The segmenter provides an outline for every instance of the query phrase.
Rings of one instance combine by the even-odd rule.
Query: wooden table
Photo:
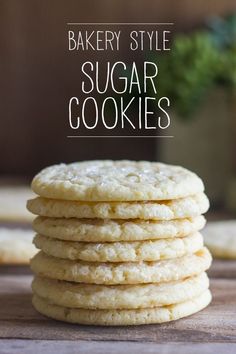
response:
[[[211,278],[211,289],[213,293],[213,302],[208,308],[197,314],[174,322],[160,325],[152,325],[128,327],[103,327],[72,325],[48,319],[37,313],[31,305],[31,294],[30,285],[32,278],[30,271],[27,267],[0,267],[0,353],[9,354],[19,353],[24,354],[41,353],[79,353],[102,354],[125,353],[126,351],[138,353],[192,353],[236,353],[236,261],[218,261],[214,262],[209,274]]]

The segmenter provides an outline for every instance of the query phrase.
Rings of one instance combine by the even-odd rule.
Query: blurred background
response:
[[[143,1],[88,1],[2,0],[0,4],[1,50],[1,84],[0,173],[2,183],[25,181],[27,184],[34,174],[47,165],[63,162],[91,159],[143,159],[183,165],[197,172],[204,180],[207,192],[214,207],[231,213],[236,210],[236,18],[236,0],[200,0],[196,2],[183,0],[177,2],[149,0]],[[80,55],[69,53],[67,49],[67,22],[174,22],[172,40],[172,51],[165,55],[150,54],[150,58],[160,64],[159,93],[171,98],[171,126],[167,133],[175,137],[171,139],[144,138],[140,139],[68,139],[68,99],[75,94],[80,95],[79,61],[98,57],[87,58],[88,52]],[[131,61],[130,54],[122,50],[118,55]],[[98,54],[101,61],[104,54]],[[99,134],[105,134],[100,127]],[[137,60],[144,60],[141,56]]]

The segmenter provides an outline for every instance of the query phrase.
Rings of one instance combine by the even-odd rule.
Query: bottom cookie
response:
[[[167,322],[179,319],[193,314],[205,308],[211,302],[211,294],[209,290],[207,290],[200,295],[188,301],[173,305],[153,308],[130,310],[95,310],[73,309],[55,305],[36,295],[34,295],[32,301],[34,306],[37,311],[46,316],[58,320],[72,323],[92,325],[117,326],[151,324]]]

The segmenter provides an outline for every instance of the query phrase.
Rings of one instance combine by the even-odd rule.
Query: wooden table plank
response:
[[[30,265],[7,265],[3,264],[5,265],[0,265],[0,276],[3,275],[8,275],[6,274],[13,275],[23,275],[28,274],[32,275],[33,274],[29,266]]]
[[[96,341],[117,341],[150,342],[162,343],[169,342],[213,342],[236,343],[236,335],[235,331],[236,325],[236,283],[234,279],[211,279],[211,285],[214,297],[212,304],[205,310],[192,316],[173,322],[160,325],[139,326],[129,327],[103,327],[72,325],[48,319],[42,316],[35,311],[31,304],[31,293],[30,289],[31,275],[0,275],[0,282],[1,286],[0,293],[0,338],[55,340],[73,340]]]
[[[30,340],[0,340],[0,352],[6,354],[15,354],[19,353],[30,354],[41,354],[44,352],[52,354],[63,354],[67,353],[74,354],[124,354],[128,347],[129,354],[144,354],[166,354],[170,353],[181,354],[214,354],[218,353],[227,354],[235,354],[236,350],[236,344],[226,343],[213,343],[210,345],[207,343],[190,343],[192,342],[184,343],[155,343],[117,342],[109,341],[105,342],[89,341],[62,341]]]
[[[218,260],[214,260],[212,265],[208,272],[207,272],[210,277],[213,278],[221,278],[226,279],[231,278],[236,280],[236,261],[234,260],[224,260],[216,259]]]

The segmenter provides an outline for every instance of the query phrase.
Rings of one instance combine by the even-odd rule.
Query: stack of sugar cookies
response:
[[[33,221],[34,229],[37,233],[34,240],[35,245],[41,250],[31,261],[32,270],[36,275],[33,282],[33,305],[40,313],[55,319],[75,323],[101,325],[131,325],[166,322],[190,315],[206,307],[211,301],[208,278],[205,272],[211,265],[211,255],[203,245],[203,239],[199,231],[205,225],[205,219],[201,214],[207,211],[209,205],[201,179],[193,173],[181,167],[142,161],[90,161],[66,165],[62,164],[49,167],[40,172],[32,181],[32,190],[40,196],[28,201],[28,210],[39,216]]]

